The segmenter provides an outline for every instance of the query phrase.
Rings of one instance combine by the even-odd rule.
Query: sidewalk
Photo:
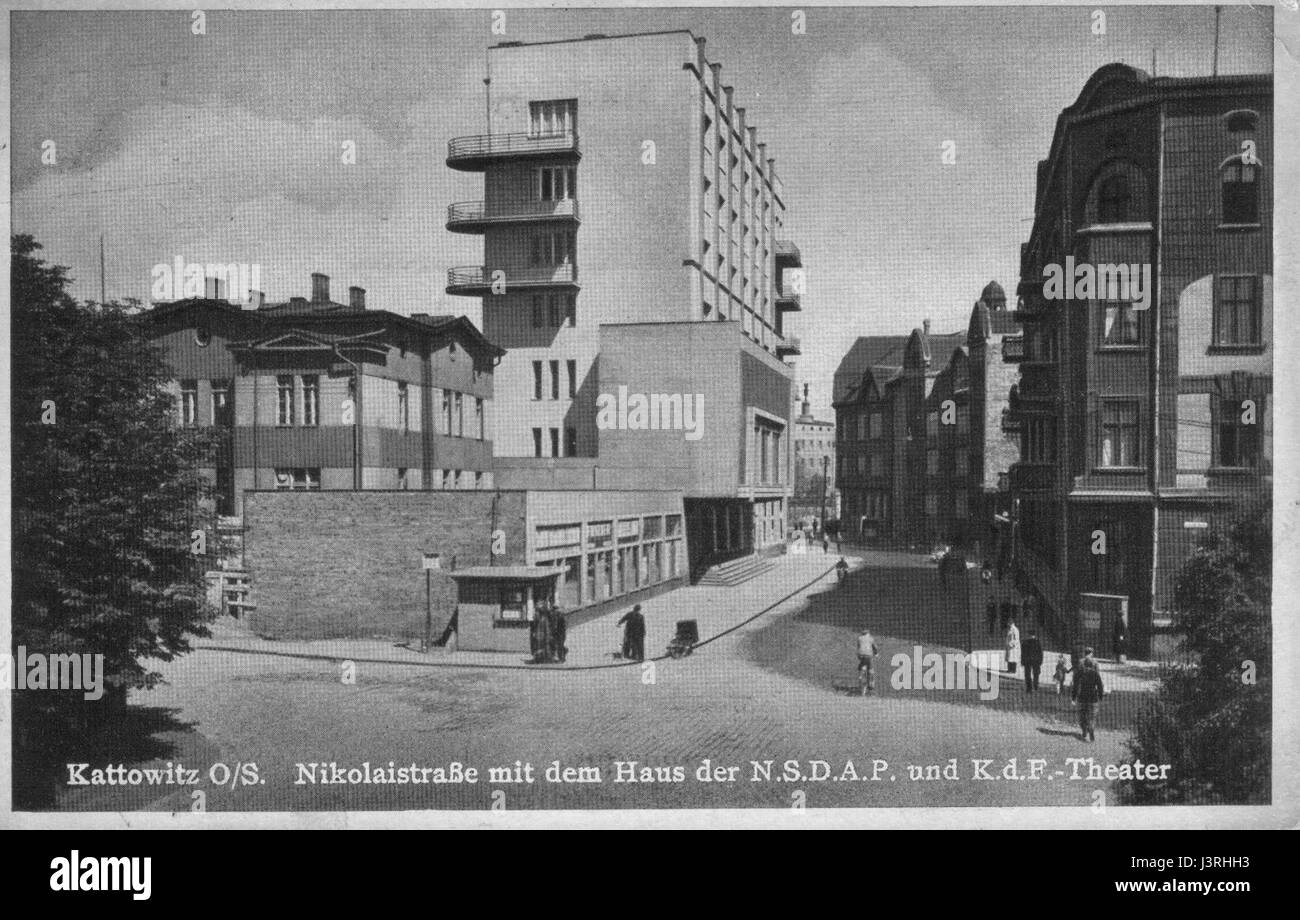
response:
[[[1159,662],[1131,661],[1122,664],[1116,661],[1094,658],[1100,671],[1106,692],[1154,692],[1159,686]],[[1013,674],[1006,669],[1004,648],[988,649],[977,649],[971,654],[981,667],[996,667],[1003,681],[1023,680],[1024,676],[1022,666]],[[1058,659],[1064,659],[1068,669],[1070,653],[1044,650],[1044,658],[1040,673],[1040,686],[1054,686],[1054,673]],[[1067,688],[1073,676],[1067,676]]]
[[[453,651],[436,647],[426,654],[390,639],[271,640],[259,637],[227,621],[214,624],[211,638],[194,640],[194,648],[341,661],[366,661],[434,667],[522,668],[537,671],[632,665],[613,656],[622,645],[622,627],[617,626],[618,619],[631,608],[632,603],[569,629],[566,644],[570,651],[565,664],[531,665],[527,655],[516,652]],[[779,605],[799,604],[806,590],[820,590],[836,582],[832,567],[839,557],[818,552],[774,557],[772,568],[747,582],[731,587],[694,586],[679,588],[640,603],[646,620],[645,652],[648,660],[664,656],[679,620],[696,619],[701,643],[738,626],[793,592],[799,592]],[[850,565],[856,569],[861,561],[849,558]]]

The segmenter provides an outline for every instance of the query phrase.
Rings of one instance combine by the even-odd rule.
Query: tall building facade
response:
[[[1268,75],[1159,79],[1116,63],[1095,72],[1074,104],[1059,115],[1049,155],[1038,166],[1034,227],[1022,250],[1018,316],[1026,328],[1023,349],[1010,407],[1021,434],[1021,458],[1012,471],[1016,563],[1062,637],[1109,647],[1116,620],[1124,620],[1137,653],[1160,652],[1172,616],[1174,577],[1200,538],[1261,500],[1271,486],[1272,396],[1272,80]],[[1127,265],[1131,283],[1101,284]],[[1090,290],[1082,267],[1096,267],[1097,286]],[[1067,268],[1066,294],[1050,282]]]
[[[799,349],[786,318],[801,308],[797,280],[782,273],[802,266],[799,250],[783,238],[785,202],[773,159],[698,39],[685,30],[529,44],[505,42],[487,51],[487,133],[450,141],[447,166],[483,175],[483,199],[450,206],[447,228],[484,237],[484,264],[449,270],[448,293],[482,298],[484,335],[508,350],[494,377],[498,410],[494,441],[502,484],[528,488],[677,488],[686,497],[694,563],[779,543],[790,488],[791,358]],[[630,424],[604,425],[600,409],[609,399],[623,403],[640,395],[702,399],[701,436],[686,439],[676,423],[638,427],[634,408]]]
[[[827,519],[839,518],[839,510],[836,475],[837,474],[835,425],[833,421],[817,419],[813,416],[808,395],[809,385],[805,383],[799,414],[794,421],[794,515],[796,519],[809,515],[820,516],[824,511]]]
[[[1002,357],[1006,347],[1015,347],[1018,328],[1007,309],[1005,293],[996,282],[990,282],[973,308],[966,333],[931,334],[928,320],[908,336],[859,337],[841,362],[834,379],[838,462],[845,534],[864,541],[923,546],[939,542],[961,544],[971,553],[993,553],[994,518],[1006,504],[1006,475],[1015,457],[1015,439],[1006,422],[1008,371]]]

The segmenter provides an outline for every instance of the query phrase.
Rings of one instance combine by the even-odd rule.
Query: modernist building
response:
[[[503,353],[463,317],[396,314],[367,307],[363,288],[351,287],[347,304],[331,301],[328,276],[313,274],[310,299],[298,296],[284,303],[267,303],[258,291],[243,306],[227,303],[209,281],[210,296],[158,304],[140,316],[177,375],[172,383],[180,426],[217,428],[223,433],[210,475],[216,486],[218,512],[239,517],[243,492],[252,489],[325,490],[394,489],[490,489],[493,485],[490,421],[494,365]]]
[[[812,416],[808,394],[809,385],[805,383],[800,411],[794,422],[794,496],[792,502],[792,517],[796,525],[801,518],[821,515],[824,498],[826,519],[838,518],[839,510],[836,477],[837,472],[835,426],[834,421],[820,420]]]
[[[1087,81],[1077,101],[1059,115],[1049,155],[1038,167],[1033,231],[1022,248],[1019,317],[1027,331],[1011,408],[1022,433],[1021,459],[1011,470],[1017,562],[1062,634],[1108,648],[1115,618],[1127,617],[1129,636],[1139,653],[1151,651],[1170,622],[1174,576],[1198,540],[1258,501],[1271,485],[1272,301],[1272,78],[1266,75],[1159,79],[1118,63],[1101,68]],[[1128,267],[1151,273],[1146,290],[1074,289],[1075,300],[1063,300],[1045,281],[1066,264]]]
[[[931,334],[928,319],[908,336],[859,337],[841,362],[834,379],[838,461],[844,532],[859,539],[906,545],[929,545],[939,541],[964,545],[971,554],[989,554],[994,517],[1005,504],[1005,476],[1015,457],[1015,437],[1005,429],[1009,372],[1002,360],[1004,349],[1018,345],[1016,325],[1006,307],[1005,293],[996,282],[988,283],[974,307],[965,333]]]
[[[483,173],[483,199],[449,206],[447,227],[484,237],[484,264],[449,270],[447,292],[482,298],[484,333],[509,351],[496,372],[497,426],[494,431],[500,484],[516,488],[678,489],[685,498],[693,566],[780,543],[790,488],[791,369],[784,361],[799,351],[785,320],[802,305],[781,272],[802,265],[798,249],[783,239],[785,201],[772,157],[704,51],[704,40],[676,31],[530,44],[504,42],[487,51],[487,134],[452,139],[446,163],[455,170]],[[700,436],[685,438],[679,418],[638,427],[634,407],[630,425],[603,426],[600,405],[655,396],[663,407],[698,399]]]

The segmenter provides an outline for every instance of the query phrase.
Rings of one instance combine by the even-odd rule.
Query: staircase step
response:
[[[731,587],[753,579],[773,566],[772,560],[758,555],[751,555],[727,561],[711,567],[700,579],[698,584],[705,586],[722,586]]]

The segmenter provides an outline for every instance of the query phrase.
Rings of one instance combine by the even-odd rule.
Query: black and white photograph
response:
[[[1294,596],[1297,414],[1274,358],[1275,200],[1284,289],[1294,295],[1296,4],[871,6],[328,7],[7,9],[7,489],[3,823],[9,826],[285,826],[335,814],[369,826],[727,825],[974,826],[1295,827],[1295,624],[1273,596]],[[1287,59],[1287,116],[1274,112],[1275,56]]]

